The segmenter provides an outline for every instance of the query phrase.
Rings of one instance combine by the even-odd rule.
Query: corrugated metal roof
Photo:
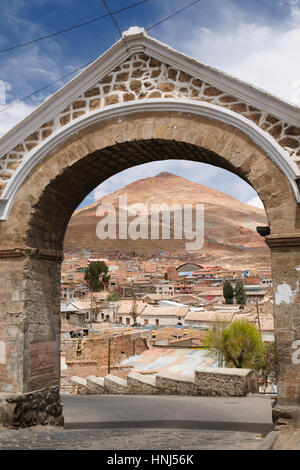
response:
[[[208,350],[198,349],[185,349],[159,348],[155,347],[138,356],[132,356],[126,359],[121,362],[122,365],[133,365],[136,371],[161,371],[175,373],[184,376],[189,376],[193,375],[195,370],[201,367],[218,367],[218,361],[217,357],[211,355]]]

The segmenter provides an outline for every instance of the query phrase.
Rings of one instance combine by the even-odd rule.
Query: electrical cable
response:
[[[186,10],[196,4],[200,2],[202,0],[197,0],[170,15],[157,23],[146,29],[146,31],[149,31],[154,28],[161,24],[177,15],[182,12]]]
[[[48,84],[36,91],[25,97],[19,99],[10,105],[9,105],[2,109],[0,109],[0,113],[4,112],[17,104],[28,99],[42,91],[48,88],[62,80],[72,75],[82,69],[86,67],[97,59],[93,59],[93,60],[77,68],[71,72]],[[197,0],[177,11],[146,29],[148,31],[154,28],[184,11],[196,4],[202,0]],[[118,32],[124,40],[124,38],[120,30],[119,26],[117,25]],[[113,13],[108,13],[105,17],[109,16],[112,17]],[[102,0],[104,4],[106,4],[105,0]],[[126,47],[127,49],[127,45],[125,41]],[[139,2],[142,3],[144,2]]]
[[[45,36],[37,38],[27,42],[19,44],[20,45],[13,46],[0,50],[0,54],[6,52],[10,51],[27,46],[46,39],[57,36],[58,35],[81,27],[106,18],[110,16],[112,16],[110,14],[106,14],[92,19],[80,24],[75,25]],[[138,2],[127,7],[112,12],[112,15],[116,15],[117,14],[135,7],[140,5],[149,1],[150,0],[142,0]]]

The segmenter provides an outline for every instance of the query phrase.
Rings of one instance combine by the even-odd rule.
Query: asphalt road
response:
[[[82,396],[62,395],[64,408],[65,428],[43,427],[39,426],[17,430],[0,428],[0,450],[108,450],[112,456],[119,450],[173,450],[177,453],[181,450],[257,450],[263,441],[263,436],[273,429],[271,418],[271,399],[263,396],[254,396],[242,398],[222,398],[171,396],[122,396],[114,395],[92,396]],[[198,463],[202,462],[201,454],[197,455]],[[101,466],[106,463],[101,460]]]
[[[265,434],[273,429],[271,411],[272,400],[268,397],[256,395],[236,398],[172,396],[130,396],[122,395],[82,396],[62,395],[63,406],[65,421],[65,429],[77,429],[166,428],[224,431],[239,431]]]

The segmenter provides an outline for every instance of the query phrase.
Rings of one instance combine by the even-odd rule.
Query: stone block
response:
[[[199,389],[199,393],[203,396],[245,396],[249,393],[258,393],[258,383],[257,374],[255,371],[248,369],[220,368],[202,368],[195,371],[195,381]]]
[[[109,374],[104,377],[104,383],[105,393],[112,394],[127,394],[127,381],[124,379],[118,377],[111,374]]]
[[[87,384],[87,380],[76,376],[74,376],[70,379],[70,383],[72,386],[72,393],[78,395],[84,395],[88,394]]]
[[[159,394],[159,390],[156,385],[156,380],[155,376],[146,375],[140,374],[136,372],[131,372],[127,377],[127,385],[128,393],[138,395],[154,395]]]
[[[159,390],[160,394],[171,395],[188,395],[195,396],[199,395],[199,390],[194,378],[195,377],[188,377],[180,376],[176,374],[168,373],[162,373],[162,372],[156,375],[156,385]]]
[[[100,377],[96,377],[96,376],[91,375],[87,377],[86,382],[88,394],[103,394],[104,392],[104,378]]]

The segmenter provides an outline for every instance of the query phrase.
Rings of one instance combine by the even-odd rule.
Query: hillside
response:
[[[115,208],[118,215],[119,197],[126,195],[128,206],[133,204],[142,203],[150,210],[150,205],[165,203],[170,206],[177,204],[181,207],[185,204],[204,204],[205,234],[205,245],[199,254],[211,261],[219,259],[229,263],[244,264],[252,261],[256,264],[259,260],[262,264],[269,263],[269,252],[262,237],[256,233],[256,226],[268,224],[264,211],[241,202],[231,196],[178,176],[165,172],[153,177],[139,180],[101,199],[101,203],[112,204]],[[175,253],[185,251],[185,244],[188,240],[174,240],[171,229],[171,240],[99,240],[96,234],[96,227],[101,218],[95,215],[100,200],[74,213],[69,224],[65,239],[65,246],[83,248],[104,252],[121,251],[134,251],[147,257],[159,252]],[[134,219],[128,213],[128,223]],[[150,216],[149,218],[149,234],[150,232]]]

